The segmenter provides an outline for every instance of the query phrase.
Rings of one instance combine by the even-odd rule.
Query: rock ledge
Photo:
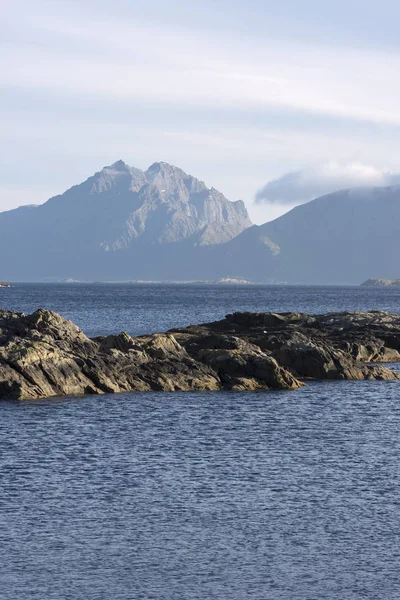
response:
[[[293,390],[302,386],[307,379],[400,380],[400,375],[383,365],[372,365],[368,363],[400,362],[400,315],[380,311],[332,313],[323,315],[311,315],[296,313],[234,313],[217,322],[186,327],[147,336],[133,337],[126,333],[90,339],[74,324],[51,311],[40,309],[29,316],[0,309],[0,399],[30,399],[56,396],[110,393],[129,391],[220,390],[265,390],[272,389]]]

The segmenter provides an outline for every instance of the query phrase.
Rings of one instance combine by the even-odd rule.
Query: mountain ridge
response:
[[[69,278],[83,280],[213,281],[225,278],[246,280],[251,282],[303,284],[356,284],[373,277],[389,279],[397,272],[400,253],[400,186],[354,188],[331,193],[296,207],[281,217],[262,225],[252,225],[242,201],[230,202],[214,188],[207,188],[204,182],[167,163],[154,163],[145,172],[117,161],[60,195],[37,207],[25,207],[0,214],[0,253],[5,258],[2,278],[12,281],[58,280]]]

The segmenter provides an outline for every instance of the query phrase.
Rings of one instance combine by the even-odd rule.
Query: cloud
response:
[[[399,97],[400,87],[397,76],[400,60],[399,52],[326,46],[272,38],[240,37],[224,32],[205,33],[169,24],[162,26],[136,18],[126,21],[112,15],[101,15],[94,20],[70,10],[64,14],[57,2],[57,12],[41,0],[34,15],[29,11],[10,11],[4,16],[7,35],[3,44],[3,53],[6,57],[2,71],[2,85],[26,90],[39,89],[89,97],[95,102],[99,99],[158,101],[169,105],[234,107],[249,110],[265,110],[278,107],[329,117],[376,123],[400,125]],[[26,4],[18,0],[21,8]]]
[[[265,203],[285,205],[296,205],[304,203],[322,195],[342,189],[364,186],[380,186],[400,184],[400,176],[359,162],[353,162],[345,164],[332,161],[314,167],[306,168],[302,170],[288,173],[277,179],[269,181],[256,195],[256,203],[260,204]]]
[[[254,191],[283,172],[293,173],[300,165],[328,161],[333,156],[344,164],[354,161],[396,169],[399,143],[400,118],[399,43],[389,52],[383,44],[348,45],[337,37],[343,30],[342,23],[329,40],[318,26],[308,35],[309,23],[287,8],[288,2],[295,7],[297,0],[288,0],[282,4],[250,0],[250,5],[257,6],[257,24],[245,0],[207,0],[197,5],[151,0],[146,3],[98,0],[37,0],[33,12],[29,0],[16,0],[6,5],[0,16],[2,55],[0,142],[5,157],[0,166],[0,208],[46,200],[51,193],[61,192],[121,156],[130,164],[146,167],[157,159],[173,163],[221,190],[230,199],[244,198],[251,210],[260,213],[253,220],[265,221],[277,215],[278,202],[253,204]],[[350,6],[343,13],[336,5],[322,8],[338,15],[348,26]],[[309,15],[316,15],[316,0],[304,0],[310,7]],[[356,11],[354,25],[358,31],[363,16]],[[320,25],[328,24],[325,15]]]

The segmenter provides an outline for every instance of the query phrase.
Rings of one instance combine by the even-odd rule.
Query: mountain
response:
[[[24,206],[11,211],[0,213],[0,251],[3,258],[2,276],[14,280],[33,280],[50,278],[111,279],[166,279],[181,278],[184,272],[193,279],[192,273],[202,246],[223,244],[236,236],[251,225],[246,209],[242,201],[230,202],[219,192],[178,168],[163,162],[155,163],[145,172],[118,161],[76,186],[38,206]]]
[[[358,284],[368,278],[375,277],[391,279],[399,273],[400,245],[400,186],[376,187],[351,189],[329,194],[297,207],[275,220],[260,226],[251,227],[219,249],[219,264],[229,261],[232,269],[235,265],[235,275],[252,280],[312,284]]]
[[[277,219],[260,226],[252,226],[242,201],[229,202],[221,193],[177,168],[165,163],[155,163],[145,172],[118,161],[77,186],[39,206],[27,206],[0,214],[0,250],[2,258],[2,279],[29,281],[52,279],[107,280],[210,280],[231,279],[270,283],[335,284],[358,284],[369,278],[393,279],[398,276],[400,251],[400,186],[359,188],[334,192],[299,206]]]

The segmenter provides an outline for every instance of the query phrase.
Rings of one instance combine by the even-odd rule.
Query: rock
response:
[[[55,313],[41,309],[29,316],[5,311],[0,311],[0,398],[12,398],[23,399],[52,396],[118,392],[134,390],[219,389],[220,383],[211,370],[201,363],[197,364],[176,341],[171,334],[163,334],[134,339],[126,333],[115,336],[90,340],[74,324]]]
[[[368,279],[368,280],[362,283],[361,286],[366,287],[399,287],[400,285],[400,279],[393,280],[379,279]]]
[[[245,389],[294,389],[299,387],[299,382],[287,371],[278,364],[274,358],[262,352],[258,349],[253,351],[244,352],[240,350],[228,349],[223,350],[210,349],[203,350],[198,354],[198,359],[211,367],[217,372],[219,377],[225,388],[230,389],[242,389],[245,381]]]
[[[221,390],[239,390],[296,389],[303,385],[305,379],[397,380],[400,376],[386,366],[365,364],[371,362],[400,361],[400,315],[377,311],[365,313],[334,313],[312,316],[300,313],[235,313],[218,322],[198,325],[147,336],[133,337],[126,333],[90,339],[74,324],[51,311],[40,309],[30,315],[0,310],[0,399],[28,399],[68,395],[112,393],[128,391]]]
[[[222,348],[236,348],[239,340],[241,344],[249,343],[271,356],[281,367],[293,374],[297,381],[304,378],[321,379],[399,379],[398,375],[388,368],[368,366],[365,362],[400,362],[400,315],[377,311],[366,313],[332,313],[324,315],[309,315],[301,313],[255,313],[243,312],[229,315],[222,321],[173,331],[178,340],[182,344],[196,357],[199,350],[205,347]]]

